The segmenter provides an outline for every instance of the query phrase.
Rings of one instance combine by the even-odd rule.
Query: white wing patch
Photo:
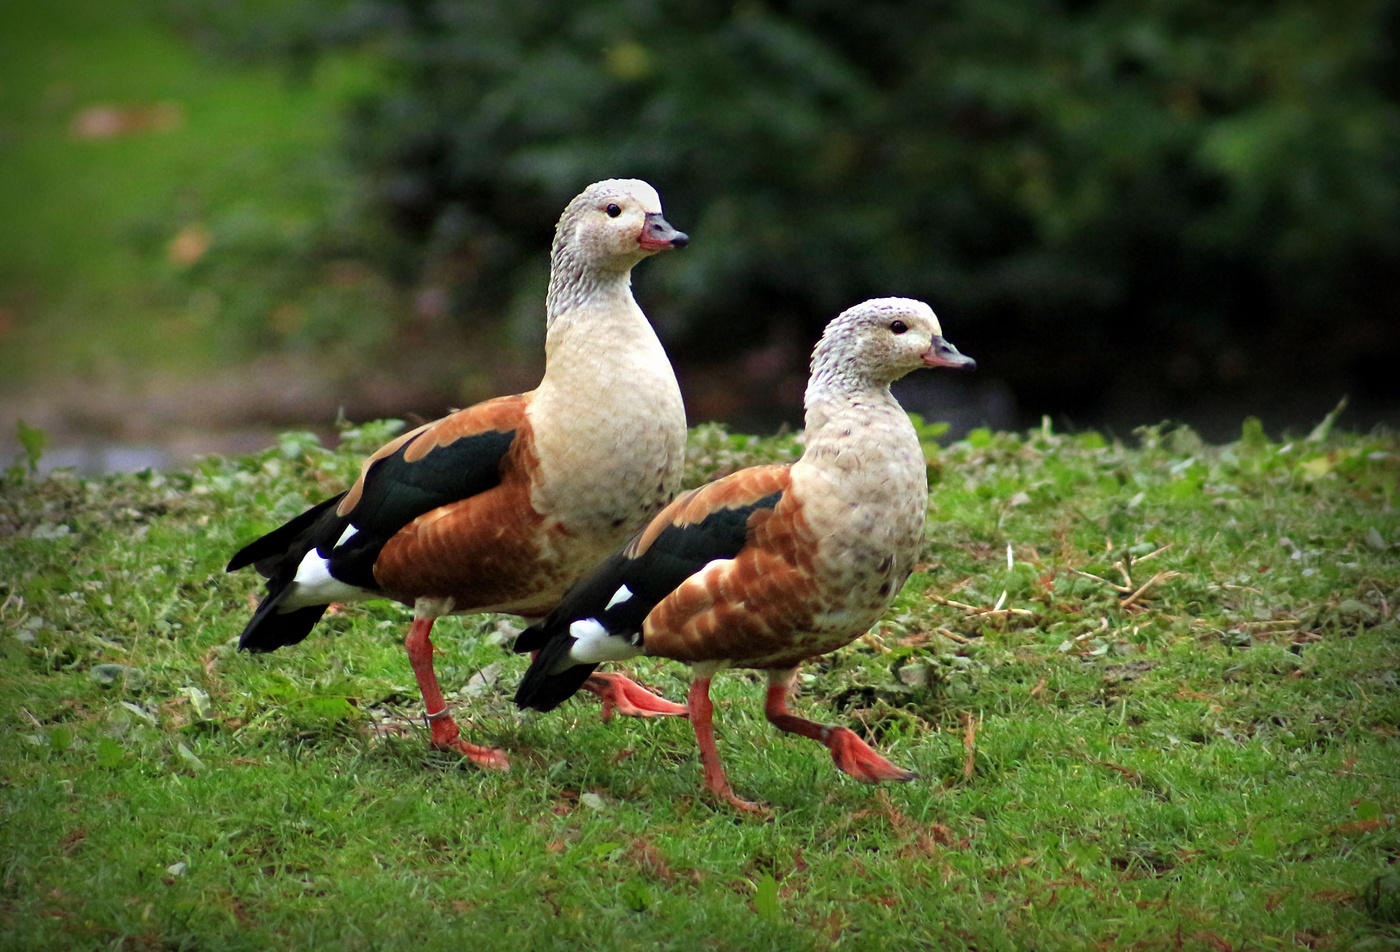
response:
[[[619,588],[613,595],[609,601],[605,606],[604,611],[606,611],[618,604],[624,603],[632,598],[634,593],[630,590],[626,584],[622,584]]]
[[[313,605],[318,605],[376,597],[375,593],[349,584],[335,578],[330,574],[328,561],[313,547],[306,554],[299,565],[291,585],[279,604],[279,610],[284,612]]]
[[[567,658],[573,663],[586,664],[622,660],[636,656],[642,652],[624,635],[613,635],[593,617],[571,622],[569,633],[575,640]]]
[[[338,540],[333,547],[333,549],[342,547],[354,537],[358,531],[357,527],[351,523],[347,523],[346,527]]]

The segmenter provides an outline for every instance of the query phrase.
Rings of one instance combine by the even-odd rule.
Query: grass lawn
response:
[[[321,263],[310,257],[324,240],[334,214],[356,200],[338,148],[340,106],[366,78],[364,66],[346,58],[324,60],[305,82],[293,82],[284,70],[208,56],[176,34],[160,6],[133,0],[71,0],[58,4],[5,4],[0,13],[0,246],[0,373],[6,390],[54,386],[73,376],[128,383],[156,373],[192,378],[208,368],[245,360],[277,305],[289,307],[283,323],[296,322],[302,286],[317,282]]]
[[[403,648],[406,612],[386,602],[343,609],[301,645],[257,658],[234,651],[256,580],[221,572],[235,547],[342,485],[387,425],[351,429],[334,452],[296,433],[254,458],[210,459],[188,471],[103,478],[5,476],[0,486],[1,945],[7,949],[1148,949],[1399,949],[1400,732],[1400,444],[1393,435],[1325,432],[1277,443],[1247,421],[1238,442],[1208,447],[1188,429],[1144,428],[1129,442],[1082,434],[979,432],[941,449],[927,426],[931,482],[926,558],[886,619],[861,641],[807,669],[795,709],[855,727],[920,781],[869,788],[840,775],[820,746],[772,731],[762,719],[761,682],[747,673],[720,674],[715,683],[717,736],[736,791],[772,805],[769,822],[737,816],[704,796],[695,744],[686,722],[599,721],[596,704],[576,699],[550,715],[519,716],[509,699],[524,662],[504,648],[516,623],[484,616],[439,625],[439,674],[475,737],[510,749],[512,773],[486,773],[429,750]],[[690,483],[754,461],[790,458],[796,440],[742,438],[709,427],[692,431]],[[685,693],[683,666],[646,661],[633,672],[673,699]]]

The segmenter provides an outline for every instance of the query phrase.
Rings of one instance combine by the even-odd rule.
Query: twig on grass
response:
[[[1079,643],[1107,631],[1109,627],[1109,622],[1106,616],[1100,619],[1099,625],[1095,628],[1080,634],[1073,639],[1073,643]]]
[[[1095,574],[1078,569],[1071,569],[1075,574],[1101,583],[1110,587],[1121,593],[1126,594],[1131,592],[1131,587],[1117,584]]]
[[[1296,626],[1299,620],[1296,618],[1283,618],[1264,620],[1243,620],[1237,623],[1234,627],[1242,629],[1262,629],[1278,627],[1286,628],[1292,626]]]
[[[1122,607],[1130,607],[1147,593],[1149,589],[1162,582],[1181,576],[1182,573],[1171,570],[1164,570],[1157,573],[1140,585],[1134,582],[1131,571],[1134,561],[1141,562],[1146,561],[1164,552],[1172,547],[1170,543],[1154,550],[1134,560],[1131,554],[1125,554],[1123,559],[1114,562],[1113,566],[1123,578],[1123,584],[1119,584],[1101,576],[1078,569],[1071,569],[1075,574],[1096,581],[1113,589],[1120,594],[1126,596],[1121,602]]]
[[[1031,616],[1035,613],[1030,609],[998,607],[1004,602],[1005,591],[999,600],[996,606],[989,608],[982,608],[937,595],[931,595],[930,599],[936,603],[961,609],[970,616],[1001,616],[1014,615]]]
[[[1178,577],[1182,574],[1171,570],[1165,570],[1157,573],[1140,586],[1121,602],[1123,608],[1129,607],[1143,595],[1148,589],[1161,582]]]

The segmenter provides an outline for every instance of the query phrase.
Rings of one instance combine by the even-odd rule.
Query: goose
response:
[[[889,389],[892,382],[920,367],[974,368],[976,363],[944,339],[938,319],[928,304],[908,298],[878,298],[851,307],[829,322],[814,352],[805,401],[805,449],[797,462],[744,469],[680,495],[619,551],[578,583],[545,619],[522,632],[515,650],[536,652],[514,698],[519,707],[550,711],[582,686],[600,663],[645,655],[684,661],[694,669],[687,704],[709,792],[740,811],[764,812],[764,806],[734,794],[715,748],[710,681],[720,669],[736,667],[767,671],[766,717],[775,728],[824,743],[839,769],[860,781],[911,780],[915,774],[891,764],[846,727],[821,724],[789,712],[788,699],[800,663],[844,646],[870,629],[905,583],[920,550],[928,493],[926,462],[915,428]]]
[[[680,490],[686,439],[685,411],[673,369],[653,329],[631,294],[632,267],[655,253],[687,245],[689,238],[666,222],[656,190],[641,180],[610,179],[591,184],[565,207],[555,230],[546,303],[545,371],[538,386],[529,392],[487,400],[401,434],[366,458],[355,484],[239,550],[226,567],[231,572],[252,564],[267,579],[266,592],[238,640],[240,649],[264,653],[303,641],[330,604],[385,597],[412,607],[412,622],[404,644],[424,702],[434,748],[456,751],[478,765],[505,770],[510,764],[503,750],[466,742],[449,711],[435,676],[430,632],[436,619],[453,613],[500,612],[538,619],[552,609],[577,579],[642,526]],[[641,716],[685,714],[686,707],[661,699],[621,675],[600,675],[586,686],[603,698],[605,712]]]

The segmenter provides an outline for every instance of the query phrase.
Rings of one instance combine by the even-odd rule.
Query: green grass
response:
[[[256,581],[221,573],[233,548],[342,484],[387,427],[360,427],[334,453],[295,433],[256,458],[208,461],[187,472],[101,478],[5,476],[0,489],[0,774],[3,820],[0,944],[9,949],[694,949],[1400,949],[1393,892],[1368,905],[1365,891],[1400,858],[1400,623],[1400,445],[1393,435],[1328,433],[1277,443],[1248,422],[1238,442],[1207,447],[1187,429],[1148,428],[1127,444],[1088,434],[978,432],[942,450],[929,441],[931,489],[926,560],[885,620],[861,641],[807,668],[796,708],[856,728],[922,780],[872,789],[844,778],[817,744],[773,733],[761,716],[761,682],[745,672],[720,675],[715,688],[718,741],[737,792],[772,804],[770,822],[739,817],[704,796],[693,737],[684,721],[599,723],[595,704],[577,699],[550,715],[519,716],[508,699],[524,663],[504,649],[509,620],[477,617],[438,625],[439,673],[475,737],[510,749],[514,771],[487,774],[429,750],[401,640],[405,612],[387,603],[346,608],[298,646],[256,658],[234,651]],[[704,427],[692,433],[690,483],[738,465],[792,456],[793,439],[755,440]],[[648,661],[635,670],[671,698],[684,694],[682,666]]]
[[[0,277],[0,377],[13,387],[93,374],[127,383],[157,372],[185,377],[241,359],[269,338],[271,323],[293,338],[298,325],[313,323],[315,298],[339,290],[339,304],[346,307],[347,281],[324,275],[336,262],[321,262],[341,214],[357,199],[338,149],[340,107],[366,79],[364,65],[336,56],[322,62],[304,83],[291,80],[282,70],[207,56],[175,33],[157,5],[129,0],[74,0],[59,4],[5,4],[0,16]],[[126,132],[112,136],[82,134],[80,119],[98,107],[135,121]],[[171,251],[181,234],[208,241],[205,253],[182,258]]]

